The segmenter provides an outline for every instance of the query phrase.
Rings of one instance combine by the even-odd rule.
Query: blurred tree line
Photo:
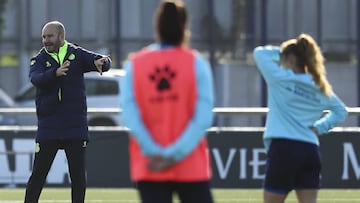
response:
[[[232,0],[232,8],[231,25],[230,32],[226,32],[226,31],[222,26],[216,19],[209,16],[210,11],[206,11],[207,15],[202,18],[202,24],[203,36],[210,40],[210,33],[211,31],[214,39],[214,44],[216,51],[216,56],[217,60],[222,59],[233,60],[244,59],[246,56],[246,49],[245,45],[246,35],[246,21],[249,16],[246,9],[246,5],[249,0]],[[204,9],[208,9],[206,6]]]
[[[3,24],[4,20],[3,19],[3,14],[5,9],[6,1],[8,0],[0,0],[0,42],[2,37]]]

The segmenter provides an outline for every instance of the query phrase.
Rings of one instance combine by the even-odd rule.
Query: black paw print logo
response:
[[[150,80],[156,82],[158,91],[162,91],[171,89],[171,85],[170,83],[171,79],[175,78],[176,74],[176,73],[170,70],[169,66],[166,65],[165,67],[161,69],[162,68],[156,67],[154,73],[149,75]]]

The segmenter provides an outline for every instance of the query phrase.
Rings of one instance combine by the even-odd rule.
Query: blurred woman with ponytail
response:
[[[188,14],[184,2],[180,0],[165,0],[160,3],[155,15],[155,27],[157,39],[157,43],[150,45],[131,55],[125,64],[126,76],[122,82],[122,88],[121,101],[123,110],[122,117],[125,124],[130,130],[129,145],[131,179],[136,184],[142,203],[172,203],[173,193],[176,193],[182,203],[212,203],[213,199],[210,188],[211,168],[206,135],[206,130],[211,126],[213,118],[214,96],[212,72],[209,63],[196,51],[189,48],[190,33],[188,29]]]
[[[264,203],[283,203],[290,191],[295,190],[297,198],[299,203],[316,203],[321,180],[321,162],[318,136],[324,135],[337,124],[344,121],[348,113],[344,104],[333,91],[331,86],[327,80],[323,56],[315,40],[309,34],[301,34],[295,39],[290,39],[282,43],[280,47],[272,46],[259,46],[253,51],[255,62],[267,85],[269,111],[267,115],[265,130],[263,136],[264,145],[267,152],[267,163],[264,184]],[[329,112],[324,114],[325,109]]]

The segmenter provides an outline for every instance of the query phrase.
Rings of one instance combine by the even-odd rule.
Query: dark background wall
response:
[[[261,137],[262,129],[258,130],[216,131],[209,131],[209,142],[213,173],[212,186],[218,188],[261,188],[262,182],[264,177],[266,156]],[[128,140],[126,132],[121,130],[96,130],[90,132],[91,140],[88,146],[87,157],[88,168],[87,171],[89,187],[133,187],[129,177],[128,150],[127,146]],[[320,138],[323,163],[323,171],[322,178],[323,188],[358,188],[360,184],[360,139],[358,131],[336,131]],[[24,186],[30,173],[35,146],[33,137],[36,131],[32,130],[0,130],[0,161],[2,164],[0,167],[0,185],[4,186],[11,185],[20,187]],[[59,152],[48,177],[47,186],[68,186],[69,184],[66,159],[62,151]],[[10,154],[4,154],[4,152],[10,152]]]

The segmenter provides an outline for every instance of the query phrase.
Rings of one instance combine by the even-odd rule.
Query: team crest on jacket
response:
[[[75,55],[74,54],[70,54],[68,58],[70,60],[74,60],[75,59]]]
[[[149,75],[149,79],[154,82],[156,83],[156,87],[158,91],[162,92],[163,91],[170,90],[171,88],[171,80],[172,80],[176,77],[176,73],[172,71],[168,65],[166,65],[162,68],[158,67],[156,67],[154,72],[153,73]]]
[[[46,61],[46,67],[49,68],[51,67],[51,63],[48,61]]]

